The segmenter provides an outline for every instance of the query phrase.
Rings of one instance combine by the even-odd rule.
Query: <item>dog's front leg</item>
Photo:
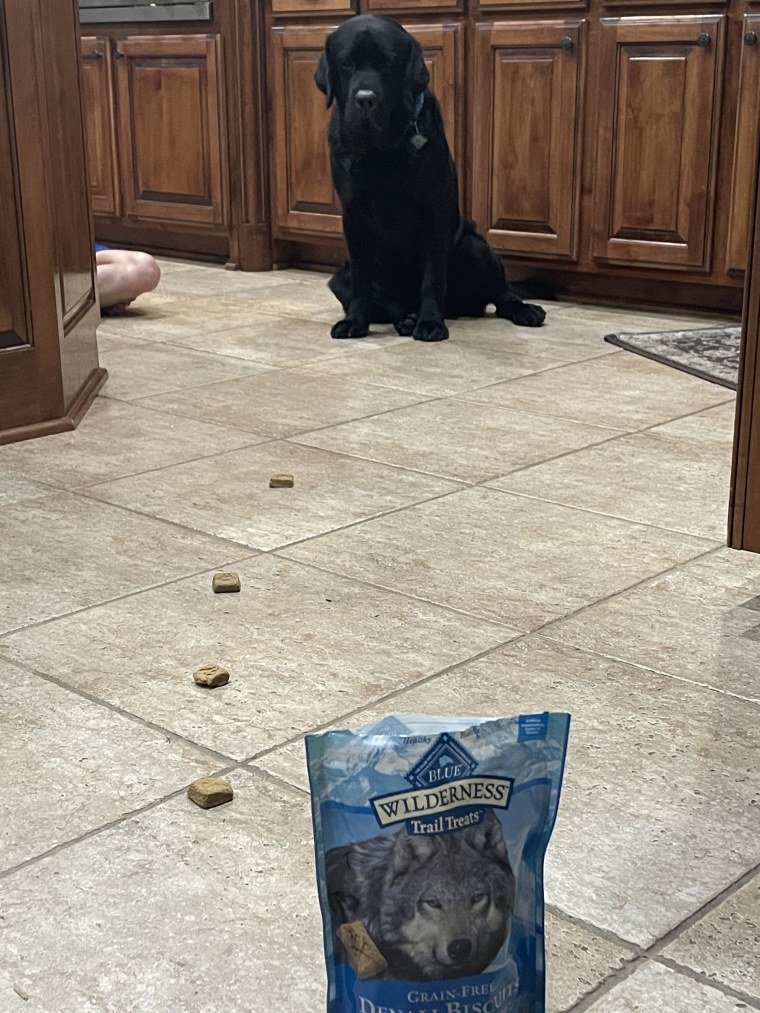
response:
[[[446,339],[450,336],[443,317],[445,304],[447,275],[448,249],[446,233],[437,230],[431,234],[429,243],[423,253],[423,275],[422,280],[419,317],[413,335],[415,340],[434,342]]]
[[[372,285],[373,247],[372,241],[365,228],[350,211],[344,208],[343,219],[344,232],[348,249],[352,287],[352,292],[345,318],[335,323],[331,330],[331,336],[336,339],[345,338],[358,338],[366,336],[369,332]]]

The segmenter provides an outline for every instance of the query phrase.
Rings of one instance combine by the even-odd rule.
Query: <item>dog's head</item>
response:
[[[328,37],[315,76],[317,87],[326,95],[328,108],[334,103],[339,111],[341,140],[349,150],[360,151],[373,147],[386,148],[399,146],[415,113],[419,98],[430,81],[419,43],[400,25],[391,19],[373,15],[360,15],[348,20]]]
[[[393,976],[427,980],[453,978],[482,973],[493,960],[507,939],[515,900],[515,880],[498,820],[489,809],[480,824],[449,834],[430,836],[412,836],[402,831],[396,838],[388,865],[380,903],[380,940]]]

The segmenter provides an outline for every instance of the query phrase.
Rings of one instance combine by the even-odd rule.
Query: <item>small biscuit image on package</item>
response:
[[[271,477],[269,484],[270,488],[292,488],[294,485],[294,476],[290,474],[286,474],[276,474]]]
[[[228,670],[216,664],[207,664],[196,671],[193,675],[194,681],[199,685],[213,688],[225,685],[229,682],[230,674]]]
[[[214,574],[212,581],[212,588],[215,593],[227,593],[240,592],[241,588],[241,583],[239,575],[232,572],[219,572]]]
[[[196,780],[189,787],[187,793],[188,798],[202,808],[207,809],[229,802],[233,799],[233,790],[229,782],[222,779],[211,777],[207,777]]]
[[[341,925],[336,932],[337,937],[345,949],[350,963],[359,978],[364,980],[376,977],[388,968],[388,963],[379,950],[362,922],[358,921]]]

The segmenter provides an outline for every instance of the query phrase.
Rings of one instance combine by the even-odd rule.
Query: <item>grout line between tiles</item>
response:
[[[41,620],[3,631],[0,635],[0,646],[4,646],[1,641],[6,637],[48,625],[57,621],[91,611],[99,607],[132,598],[146,591],[150,591],[168,587],[174,584],[241,563],[265,554],[257,550],[253,550],[248,547],[235,545],[247,551],[242,556],[226,557],[224,563],[218,565],[206,566],[198,570],[177,575],[166,581],[132,590],[126,593],[103,599],[77,609],[51,616]]]
[[[441,669],[424,676],[375,699],[369,705],[365,702],[324,722],[298,733],[290,738],[258,752],[241,762],[245,765],[254,764],[273,752],[301,741],[307,735],[334,727],[369,709],[388,703],[409,690],[416,689],[451,673],[464,666],[478,661],[522,638],[522,637],[507,639],[466,658],[461,659]]]
[[[102,707],[133,723],[158,733],[165,738],[191,748],[225,764],[237,764],[239,761],[217,750],[213,749],[172,730],[147,719],[105,699],[78,687],[22,661],[8,657],[3,661],[28,674],[31,674],[63,690],[67,690],[76,696],[89,702]]]
[[[185,793],[190,782],[145,805],[129,811],[110,821],[66,841],[62,842],[47,850],[5,870],[0,871],[0,881],[58,854],[120,825],[132,818],[144,814],[168,801]],[[205,776],[220,777],[239,767],[239,763],[235,762]]]
[[[712,978],[705,974],[697,971],[672,959],[658,956],[653,962],[660,964],[702,985],[707,986],[720,992],[727,996],[738,1000],[751,1008],[760,1010],[760,999],[734,987],[720,980]]]

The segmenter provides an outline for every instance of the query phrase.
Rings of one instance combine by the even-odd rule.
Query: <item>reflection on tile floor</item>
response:
[[[212,266],[170,261],[157,292],[140,300],[126,317],[104,319],[99,337],[110,380],[78,431],[0,449],[0,532],[5,578],[0,585],[0,710],[5,782],[0,817],[0,1009],[52,1013],[320,1013],[325,993],[301,737],[316,726],[354,724],[395,709],[488,713],[563,707],[575,715],[564,797],[547,867],[548,1013],[719,1013],[760,1007],[760,885],[758,735],[760,724],[760,558],[723,548],[733,416],[730,392],[604,344],[604,333],[685,326],[683,317],[556,303],[538,332],[493,319],[454,323],[449,343],[428,348],[380,327],[365,341],[331,342],[328,322],[339,315],[323,277],[298,270],[243,276]],[[224,808],[203,813],[183,797],[190,779],[230,769],[237,799]],[[232,670],[230,684],[212,695],[193,684],[191,671],[212,660]],[[241,595],[213,596],[210,574],[230,566],[242,575]],[[294,472],[293,490],[268,489],[274,471]]]

